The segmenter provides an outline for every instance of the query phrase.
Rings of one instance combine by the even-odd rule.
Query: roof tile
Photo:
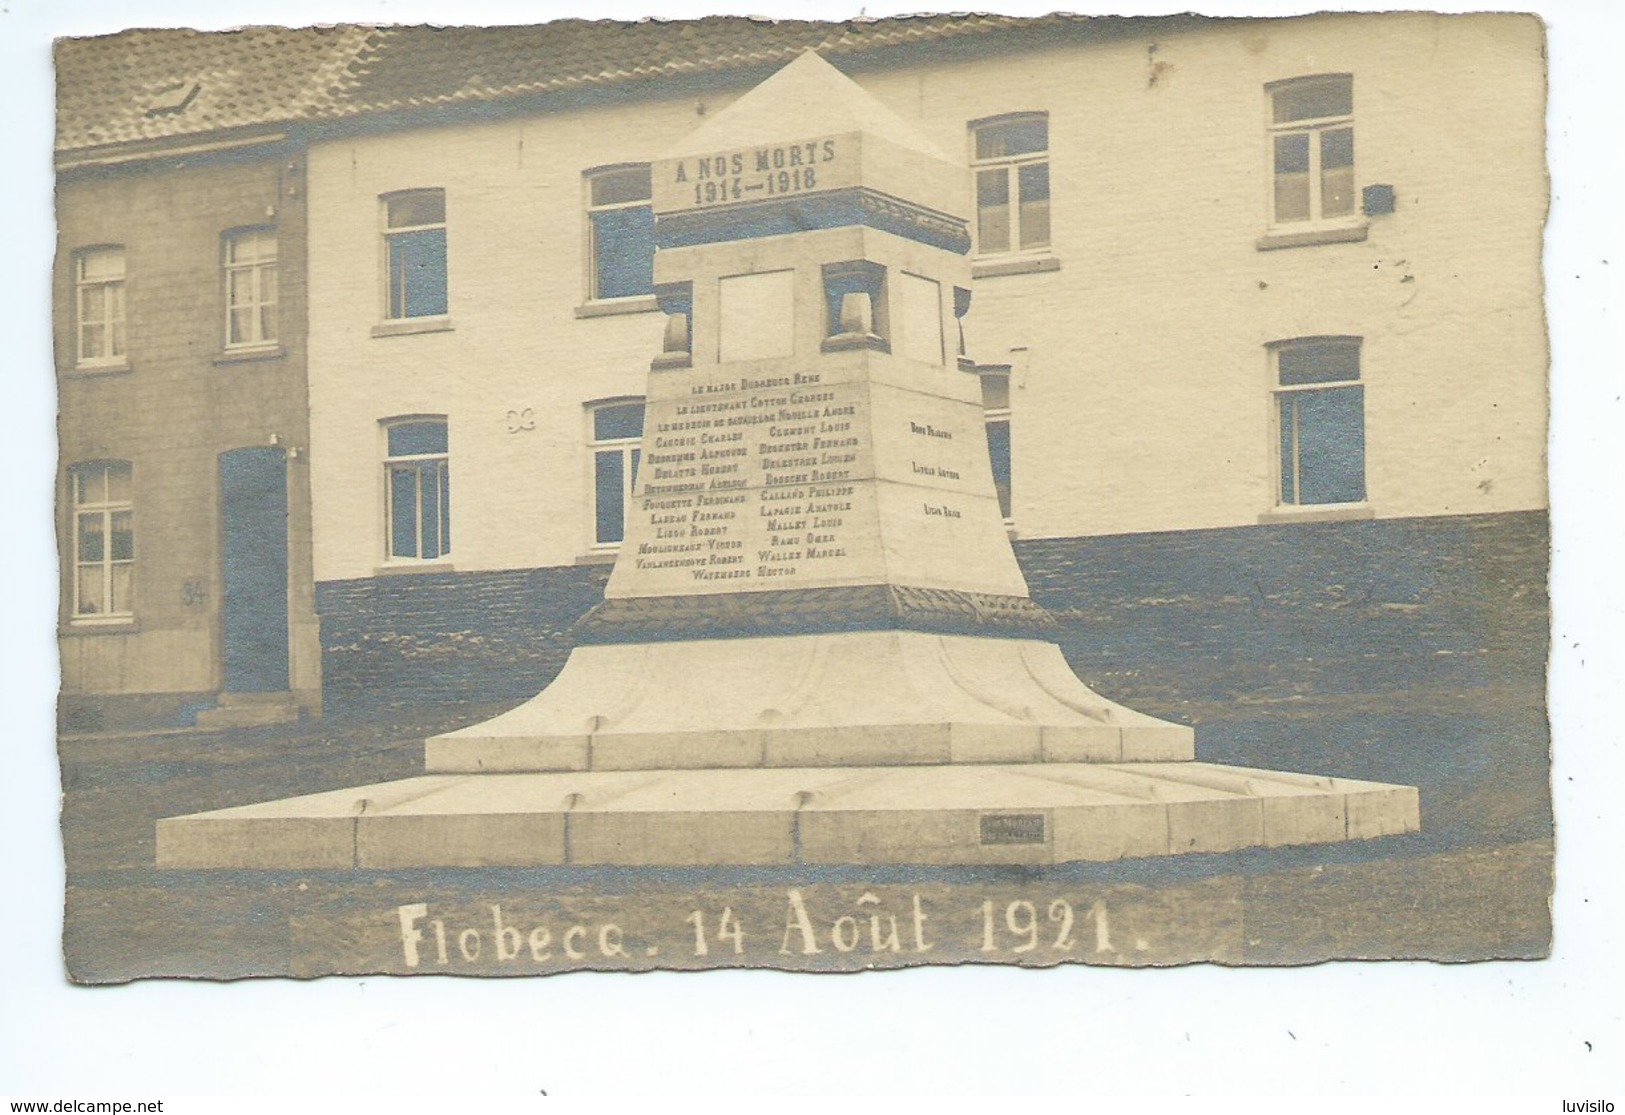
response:
[[[812,48],[830,57],[1030,26],[1039,21],[992,15],[933,15],[839,22],[718,17],[695,21],[644,20],[636,23],[572,20],[517,27],[428,27],[247,28],[229,32],[145,29],[92,38],[57,41],[58,152],[264,126],[542,94],[584,85],[774,65]]]
[[[93,38],[57,40],[55,54],[57,81],[57,150],[64,151],[278,123],[332,113],[335,102],[350,86],[349,65],[373,36],[369,27],[295,29],[260,27],[224,32],[147,28]],[[183,106],[166,109],[176,88],[198,87]]]

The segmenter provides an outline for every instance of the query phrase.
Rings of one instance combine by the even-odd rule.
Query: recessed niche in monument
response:
[[[780,270],[771,272],[723,277],[719,283],[720,322],[719,327],[719,361],[730,362],[786,357],[794,352],[794,270]]]
[[[944,360],[942,330],[941,286],[937,281],[901,271],[897,277],[895,287],[900,319],[899,337],[894,351],[907,358],[933,364],[942,364]]]

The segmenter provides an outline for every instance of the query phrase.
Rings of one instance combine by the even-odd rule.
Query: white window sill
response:
[[[126,634],[136,632],[139,628],[133,615],[110,615],[106,616],[75,616],[70,618],[67,625],[59,630],[62,635]]]
[[[454,572],[455,568],[451,560],[431,559],[422,561],[403,560],[386,563],[375,567],[375,575],[380,576],[411,575],[444,572]]]
[[[128,373],[132,371],[132,366],[127,359],[117,361],[94,363],[78,363],[68,369],[66,374],[70,376],[87,377]]]
[[[1352,503],[1348,504],[1324,504],[1280,505],[1259,515],[1258,520],[1261,524],[1296,522],[1315,522],[1365,520],[1374,519],[1374,509],[1367,503]]]
[[[578,566],[612,564],[618,559],[619,547],[592,551],[577,556],[574,560],[574,564]]]
[[[259,362],[282,359],[286,354],[285,350],[279,345],[231,348],[222,351],[213,361],[216,366],[242,363]]]
[[[1256,243],[1257,250],[1262,251],[1335,243],[1361,242],[1368,238],[1369,222],[1363,220],[1353,224],[1348,224],[1294,227],[1289,225],[1269,229]]]
[[[446,316],[398,319],[380,323],[372,327],[371,335],[376,338],[453,331],[453,324],[450,318]]]
[[[1011,275],[1058,271],[1062,264],[1056,256],[1047,254],[1023,257],[1017,256],[986,256],[972,261],[972,279],[978,279]]]
[[[639,295],[610,299],[592,300],[574,308],[575,317],[582,319],[652,312],[659,310],[658,300],[653,293],[645,295]]]

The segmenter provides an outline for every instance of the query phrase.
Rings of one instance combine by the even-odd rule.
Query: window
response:
[[[606,299],[650,294],[653,290],[654,222],[652,209],[650,167],[643,165],[587,172],[591,268],[591,298]]]
[[[433,560],[449,554],[449,482],[447,422],[442,417],[395,421],[386,426],[387,450],[386,471],[388,558],[404,560]]]
[[[388,276],[388,301],[385,315],[392,320],[446,315],[447,309],[446,228],[444,190],[430,188],[385,197],[386,221],[385,241]]]
[[[978,253],[984,255],[1042,249],[1050,245],[1050,200],[1047,114],[1025,114],[972,124],[972,168],[975,180]]]
[[[1363,387],[1360,381],[1361,339],[1352,337],[1324,337],[1286,341],[1272,347],[1276,373],[1280,453],[1280,504],[1307,505],[1354,503],[1365,501]]]
[[[122,247],[106,247],[81,251],[75,257],[77,363],[81,365],[118,364],[125,360],[125,255]]]
[[[1338,220],[1355,216],[1352,107],[1352,76],[1330,75],[1295,79],[1266,86],[1271,99],[1271,134],[1273,179],[1272,222],[1277,225]]]
[[[230,233],[225,240],[226,348],[242,348],[274,344],[277,339],[277,240],[274,232],[263,230]]]
[[[1011,456],[1009,368],[1001,366],[982,370],[980,374],[988,448],[997,497],[1002,517],[1008,522],[1012,518]]]
[[[74,579],[72,593],[72,615],[75,622],[128,620],[132,615],[134,549],[131,464],[120,461],[98,461],[74,465],[69,471],[73,521]]]
[[[626,514],[630,506],[640,461],[644,414],[644,401],[638,398],[591,405],[591,448],[594,470],[595,506],[593,542],[595,546],[615,546],[624,539]]]

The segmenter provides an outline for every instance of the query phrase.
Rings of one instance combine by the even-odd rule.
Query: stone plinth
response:
[[[729,865],[1042,864],[1343,841],[1416,831],[1418,804],[1414,788],[1187,762],[1114,764],[1064,763],[878,768],[810,768],[437,775],[159,821],[159,867],[358,868],[608,865],[685,866]]]

